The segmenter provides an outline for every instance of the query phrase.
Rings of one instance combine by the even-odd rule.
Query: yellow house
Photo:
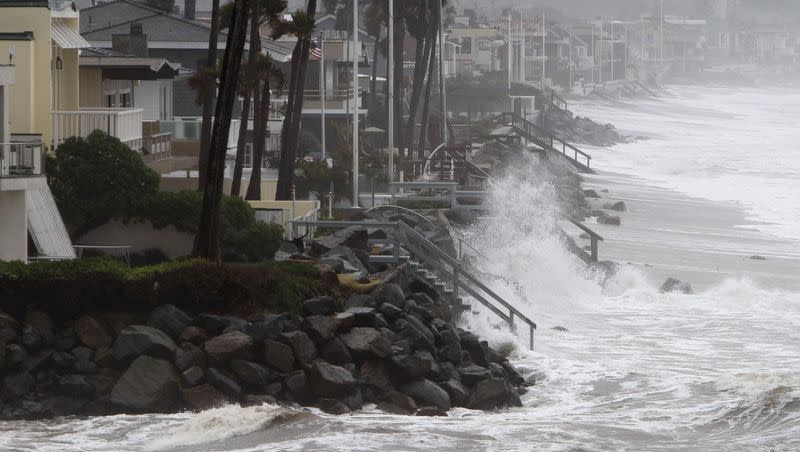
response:
[[[13,64],[16,69],[16,82],[13,95],[10,100],[11,140],[15,142],[15,136],[40,135],[42,144],[51,148],[71,136],[86,136],[95,129],[101,129],[133,146],[141,146],[141,110],[126,108],[81,109],[80,103],[79,60],[81,49],[88,48],[90,44],[79,35],[79,14],[73,0],[0,0],[0,64]]]

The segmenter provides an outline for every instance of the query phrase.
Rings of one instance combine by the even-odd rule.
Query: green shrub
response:
[[[303,300],[325,294],[335,293],[338,282],[322,278],[314,266],[296,263],[268,263],[253,265],[218,264],[196,259],[172,262],[132,269],[117,261],[105,257],[58,262],[38,262],[27,265],[17,262],[0,262],[0,310],[15,316],[22,316],[28,309],[43,309],[61,322],[67,322],[85,313],[101,312],[148,312],[158,305],[170,303],[190,313],[212,312],[236,314],[244,316],[265,312],[301,311]]]
[[[55,150],[55,155],[48,158],[47,165],[48,180],[62,216],[70,232],[74,235],[78,236],[117,217],[125,217],[143,202],[147,202],[158,190],[160,176],[146,166],[139,155],[117,139],[99,130],[94,130],[86,139],[79,137],[70,137]]]

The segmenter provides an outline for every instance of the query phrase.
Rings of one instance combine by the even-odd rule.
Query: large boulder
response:
[[[449,395],[453,406],[468,406],[470,395],[470,391],[459,381],[455,379],[450,379],[440,385]]]
[[[184,371],[180,376],[180,380],[182,387],[192,387],[197,386],[204,382],[205,378],[205,371],[198,366],[194,366]]]
[[[81,342],[87,347],[94,349],[105,347],[109,347],[113,344],[113,339],[107,328],[93,316],[84,315],[77,320],[75,324],[75,331]]]
[[[426,379],[411,382],[406,384],[401,387],[401,392],[414,399],[417,405],[425,406],[432,405],[446,411],[451,408],[451,402],[448,393],[433,382]]]
[[[197,318],[197,324],[205,330],[210,336],[217,336],[225,330],[230,328],[242,331],[246,331],[250,326],[249,322],[236,317],[215,315],[211,314],[200,314]]]
[[[310,387],[308,378],[304,370],[297,370],[286,376],[286,385],[287,391],[294,401],[301,403],[310,403],[314,398]]]
[[[25,319],[26,325],[30,326],[32,332],[42,341],[43,345],[52,346],[55,340],[55,334],[52,320],[46,312],[40,311],[31,311],[26,314]]]
[[[405,354],[392,356],[391,360],[398,372],[406,378],[409,379],[417,379],[426,376],[431,370],[435,363],[430,353],[424,352],[416,352],[412,354]]]
[[[243,359],[248,357],[253,347],[253,338],[241,331],[233,330],[208,340],[203,346],[211,365],[216,366],[222,366],[232,359]]]
[[[314,316],[305,317],[303,325],[305,330],[309,333],[316,343],[323,343],[333,338],[338,326],[338,322],[335,316],[327,315],[314,315]]]
[[[488,379],[492,377],[492,373],[489,369],[472,364],[458,369],[461,376],[461,381],[468,385],[474,385],[481,381]]]
[[[320,357],[333,364],[338,365],[344,365],[352,362],[352,357],[346,345],[339,338],[335,337],[324,344],[320,351]]]
[[[370,272],[367,266],[368,260],[368,256],[364,251],[357,252],[350,248],[339,246],[330,250],[323,254],[323,259],[333,259],[342,260],[344,268],[348,274],[354,274],[364,276],[368,276]],[[362,255],[358,256],[360,252]]]
[[[309,371],[309,380],[311,388],[316,396],[323,397],[335,398],[348,395],[355,387],[357,382],[351,373],[342,367],[333,365],[321,360],[315,360],[312,364]]]
[[[284,333],[283,336],[289,343],[294,353],[296,361],[303,365],[310,365],[317,356],[318,354],[317,350],[313,342],[307,334],[301,331],[292,331],[294,332]]]
[[[258,342],[262,342],[268,339],[274,340],[278,338],[283,331],[285,326],[290,322],[286,315],[268,315],[262,320],[254,322],[251,324],[246,332]]]
[[[175,350],[176,346],[170,337],[160,330],[150,327],[142,325],[131,325],[122,330],[114,343],[113,350],[113,356],[116,361],[121,362],[127,362],[141,355],[147,355],[155,357],[168,358],[172,358]]]
[[[303,305],[303,313],[308,316],[319,315],[330,315],[336,313],[338,307],[334,299],[329,296],[323,296],[306,300]]]
[[[325,254],[333,249],[340,247],[344,247],[358,250],[368,252],[369,248],[368,241],[369,237],[366,229],[358,226],[353,226],[337,231],[331,235],[317,239],[310,246],[309,254],[316,257],[321,257]]]
[[[597,222],[604,225],[621,226],[621,217],[617,216],[610,215],[604,212],[600,212],[597,218]]]
[[[405,305],[405,295],[401,287],[396,284],[383,284],[374,290],[371,295],[377,302],[378,307],[386,302],[402,309]]]
[[[190,325],[192,321],[191,317],[174,305],[169,304],[160,306],[153,310],[148,319],[148,326],[156,328],[164,332],[169,336],[174,339],[180,336],[184,329]]]
[[[184,403],[194,410],[205,410],[219,406],[225,402],[225,397],[215,388],[210,384],[207,383],[188,388],[181,388],[181,395]]]
[[[508,399],[507,384],[503,379],[497,378],[491,378],[479,382],[474,386],[471,398],[468,407],[474,409],[492,409],[508,405]]]
[[[689,295],[693,294],[693,290],[691,284],[684,282],[674,278],[668,278],[658,291],[661,293],[677,293]]]
[[[200,345],[208,339],[208,335],[206,331],[200,327],[194,326],[187,326],[181,333],[178,338],[178,342],[188,342],[198,346]]]
[[[380,332],[376,328],[356,327],[349,331],[340,335],[340,338],[355,358],[360,359],[366,359],[372,357],[384,358],[392,354],[392,346]]]
[[[127,409],[138,411],[164,411],[173,407],[178,395],[178,377],[172,365],[169,361],[148,356],[139,356],[125,372],[112,389],[110,401],[115,405]]]
[[[57,394],[79,398],[88,399],[95,395],[95,388],[91,384],[87,382],[84,376],[80,375],[64,375],[55,377],[53,388]]]
[[[264,358],[265,362],[269,367],[284,373],[291,372],[294,368],[295,362],[293,350],[290,346],[273,340],[266,340],[264,343]]]
[[[238,400],[242,394],[242,388],[233,378],[221,370],[214,368],[209,368],[206,372],[206,378],[208,382],[223,394],[234,400]]]
[[[382,391],[392,390],[394,387],[391,380],[392,378],[392,370],[388,364],[383,360],[376,360],[368,360],[361,366],[358,380],[360,384],[374,387]]]
[[[238,380],[248,387],[259,388],[268,385],[270,375],[268,370],[259,364],[253,362],[241,360],[233,360],[230,365],[231,369],[236,376]]]
[[[405,319],[398,320],[395,324],[395,331],[398,331],[399,336],[404,339],[408,339],[416,348],[422,348],[430,350],[435,350],[435,338],[430,330],[426,327],[424,323],[415,316],[411,315],[406,315]]]
[[[346,414],[350,412],[350,409],[343,403],[335,399],[323,398],[319,400],[319,406],[322,411],[329,414],[338,415]]]
[[[439,351],[439,355],[444,359],[456,364],[460,364],[462,353],[461,342],[456,332],[451,329],[440,330],[439,341],[441,345]]]
[[[195,345],[189,342],[183,342],[177,349],[176,347],[174,362],[176,368],[181,372],[194,366],[205,368],[207,359],[204,351]]]
[[[8,374],[2,379],[2,388],[0,388],[0,400],[15,400],[27,394],[34,384],[34,379],[30,372],[26,371],[19,372]]]

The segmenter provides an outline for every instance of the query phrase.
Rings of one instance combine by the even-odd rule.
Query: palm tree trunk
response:
[[[289,82],[288,97],[285,116],[281,132],[281,148],[279,168],[279,178],[276,190],[276,199],[282,199],[277,197],[279,192],[291,191],[291,184],[287,187],[282,186],[287,183],[287,174],[292,171],[293,166],[290,160],[292,158],[290,152],[290,139],[289,135],[292,128],[293,118],[295,114],[295,104],[294,100],[297,94],[296,86],[299,78],[299,62],[301,51],[301,45],[299,41],[293,51],[292,57],[291,72]]]
[[[251,105],[251,99],[254,91],[250,91],[245,94],[242,106],[241,121],[237,146],[233,176],[231,187],[231,196],[236,197],[240,197],[241,193],[241,184],[243,169],[249,119],[249,112]]]
[[[412,90],[409,105],[409,116],[406,123],[404,144],[406,144],[409,156],[413,153],[414,132],[416,124],[417,113],[420,99],[424,85],[428,55],[432,46],[430,36],[424,31],[417,41],[415,52],[415,66],[412,83]],[[428,1],[425,0],[420,10],[418,20],[420,24],[426,24],[426,14],[428,10]]]
[[[297,74],[297,80],[293,80],[295,95],[290,99],[292,112],[292,116],[287,118],[289,125],[287,132],[282,138],[286,143],[286,148],[282,150],[276,194],[276,200],[291,200],[294,181],[294,174],[299,131],[302,114],[304,92],[311,38],[309,30],[297,44],[295,48],[297,59],[292,62],[293,75]],[[309,17],[315,17],[317,0],[308,0],[307,13]],[[295,72],[295,65],[298,66]],[[286,120],[283,125],[286,126]]]
[[[394,57],[394,91],[393,95],[395,112],[394,116],[395,120],[394,128],[396,136],[396,142],[398,149],[403,149],[402,133],[403,117],[403,99],[402,94],[404,82],[404,54],[405,26],[400,19],[399,26],[395,26]],[[394,1],[395,11],[394,18],[402,18],[402,2]]]
[[[432,84],[435,74],[435,45],[435,41],[428,56],[428,71],[424,97],[423,98],[423,108],[421,122],[421,127],[419,139],[419,149],[423,150],[428,143],[428,126],[430,107],[430,101]],[[434,33],[434,42],[436,38]]]
[[[263,87],[261,89],[254,120],[253,166],[245,200],[261,200],[261,176],[265,150],[266,134],[266,130],[270,105],[270,93],[269,74],[265,74],[266,76]]]
[[[199,227],[193,252],[194,256],[214,260],[220,259],[220,209],[223,187],[224,170],[228,139],[234,104],[236,98],[247,27],[247,13],[249,0],[236,0],[234,5],[233,22],[229,33],[221,71],[220,84],[215,111],[215,119],[212,129],[206,178],[208,182],[205,186]]]
[[[375,39],[375,45],[373,51],[372,68],[372,72],[370,84],[370,105],[374,107],[377,103],[377,60],[379,55],[380,39],[380,34]]]
[[[201,138],[200,136],[201,145],[199,161],[198,190],[202,191],[206,184],[206,177],[209,154],[212,125],[213,103],[215,83],[210,75],[216,67],[219,27],[219,0],[212,0],[212,16],[209,39],[209,43],[205,68],[201,68],[201,76],[203,93],[201,99],[203,109],[202,115]]]

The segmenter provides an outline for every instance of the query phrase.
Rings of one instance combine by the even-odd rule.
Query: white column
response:
[[[326,159],[326,105],[325,94],[326,82],[325,65],[324,42],[323,37],[321,34],[319,38],[320,50],[320,84],[321,106],[321,142],[322,158],[324,162]]]
[[[389,49],[387,76],[388,84],[388,150],[388,177],[389,183],[394,182],[394,89],[394,20],[394,0],[389,0],[389,17],[388,21]]]

